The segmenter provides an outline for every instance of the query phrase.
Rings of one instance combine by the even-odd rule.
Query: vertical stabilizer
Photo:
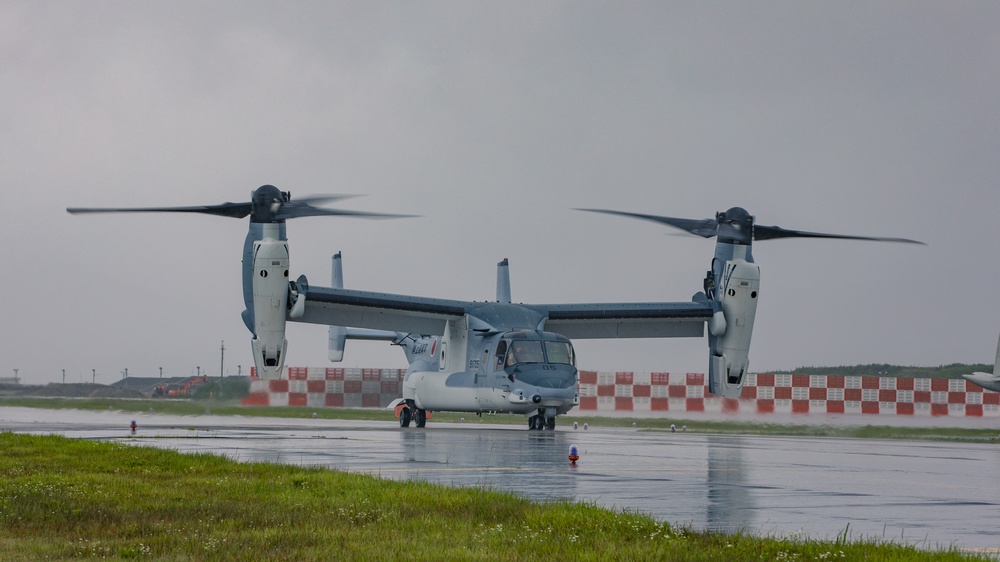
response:
[[[343,289],[343,272],[342,267],[341,252],[338,252],[332,256],[332,288]]]
[[[347,331],[345,327],[339,326],[329,326],[328,358],[332,362],[339,362],[343,360],[347,335]],[[332,256],[332,288],[340,289],[343,288],[343,276],[341,256],[341,252],[338,252]]]
[[[996,378],[996,376],[1000,375],[1000,338],[998,338],[997,352],[996,355],[993,370],[993,374]]]
[[[997,351],[992,371],[992,373],[976,372],[975,373],[962,375],[963,378],[988,390],[1000,392],[1000,338],[998,338]]]
[[[496,300],[500,303],[511,303],[511,293],[509,271],[507,258],[505,258],[497,264],[497,277]]]

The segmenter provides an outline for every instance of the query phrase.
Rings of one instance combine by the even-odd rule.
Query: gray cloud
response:
[[[514,298],[525,302],[686,301],[699,287],[712,255],[712,242],[673,234],[655,225],[571,211],[575,207],[600,207],[699,218],[739,204],[765,224],[821,231],[920,238],[928,247],[785,239],[754,245],[763,285],[751,359],[755,369],[790,368],[805,364],[990,362],[998,331],[998,251],[1000,72],[1000,7],[984,2],[843,4],[762,3],[386,3],[8,2],[0,7],[0,62],[4,66],[0,150],[8,213],[0,229],[7,246],[0,281],[5,300],[1,369],[40,382],[89,377],[93,368],[108,383],[127,367],[133,374],[189,374],[199,367],[218,374],[220,341],[226,340],[228,370],[250,365],[249,336],[240,319],[240,250],[246,226],[242,221],[169,215],[72,217],[64,207],[182,205],[243,200],[259,184],[272,183],[297,195],[332,192],[368,194],[343,204],[352,209],[424,215],[419,219],[388,221],[305,219],[289,224],[293,276],[304,272],[317,285],[328,282],[330,253],[343,250],[349,287],[461,299],[492,299],[496,261],[511,258]],[[581,368],[704,372],[707,352],[704,340],[578,342]],[[325,366],[325,330],[314,325],[290,327],[290,365]],[[381,344],[351,342],[345,365],[403,367],[403,355]]]

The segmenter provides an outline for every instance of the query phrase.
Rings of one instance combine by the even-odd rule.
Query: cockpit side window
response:
[[[495,363],[494,370],[502,370],[504,366],[504,358],[507,351],[508,343],[506,340],[502,340],[498,343],[495,355],[496,359]]]
[[[549,363],[575,365],[575,359],[573,349],[569,342],[559,341],[545,341],[545,350]]]

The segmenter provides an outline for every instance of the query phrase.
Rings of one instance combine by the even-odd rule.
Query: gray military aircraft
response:
[[[306,300],[299,322],[367,328],[366,332],[344,327],[330,328],[330,359],[342,359],[346,338],[386,339],[402,346],[410,364],[403,383],[400,425],[408,426],[412,418],[420,428],[425,424],[427,411],[508,412],[525,414],[531,429],[554,429],[556,417],[579,403],[574,351],[570,339],[620,338],[702,337],[706,322],[709,327],[709,391],[723,397],[739,397],[748,367],[748,356],[759,288],[759,270],[750,253],[752,241],[793,237],[850,239],[920,243],[912,240],[815,233],[754,224],[754,219],[742,208],[734,208],[703,221],[592,209],[585,210],[655,221],[705,237],[717,237],[716,254],[700,291],[688,302],[565,304],[512,304],[507,259],[498,264],[496,301],[470,302],[343,289],[339,254],[334,257],[333,288],[312,287],[300,276],[293,293]]]
[[[976,372],[971,374],[962,375],[964,378],[985,389],[993,391],[1000,392],[1000,337],[998,339],[997,351],[993,371],[993,373]]]
[[[244,249],[244,321],[253,335],[252,349],[260,378],[280,378],[286,353],[285,322],[294,321],[331,326],[331,359],[342,356],[347,338],[387,339],[403,347],[410,364],[403,385],[400,425],[424,426],[427,411],[508,412],[525,414],[532,429],[555,428],[555,418],[578,404],[576,358],[570,339],[701,337],[707,322],[709,330],[709,391],[723,397],[739,397],[744,382],[759,289],[759,267],[752,261],[752,241],[795,237],[890,241],[916,243],[912,240],[815,233],[754,224],[754,217],[738,206],[716,214],[714,219],[695,220],[595,209],[585,210],[659,222],[705,238],[717,237],[715,256],[700,291],[687,302],[555,304],[514,304],[511,299],[507,260],[498,263],[496,301],[463,301],[344,289],[334,268],[335,288],[312,287],[303,276],[289,282],[285,219],[309,216],[357,216],[373,218],[401,216],[317,208],[310,203],[336,200],[340,197],[315,197],[293,202],[289,194],[267,184],[255,190],[251,202],[197,207],[128,208],[69,208],[70,213],[119,212],[192,212],[251,219]]]

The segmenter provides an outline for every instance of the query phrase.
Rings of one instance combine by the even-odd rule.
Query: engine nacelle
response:
[[[253,256],[253,288],[254,338],[252,348],[258,377],[262,379],[280,379],[284,364],[287,344],[285,337],[285,328],[288,299],[288,274],[289,258],[287,241],[265,238],[254,243]]]
[[[749,363],[748,357],[756,309],[759,286],[759,268],[756,264],[740,259],[725,262],[716,295],[721,304],[722,319],[716,320],[714,327],[710,332],[709,390],[712,394],[730,398],[739,398]]]

